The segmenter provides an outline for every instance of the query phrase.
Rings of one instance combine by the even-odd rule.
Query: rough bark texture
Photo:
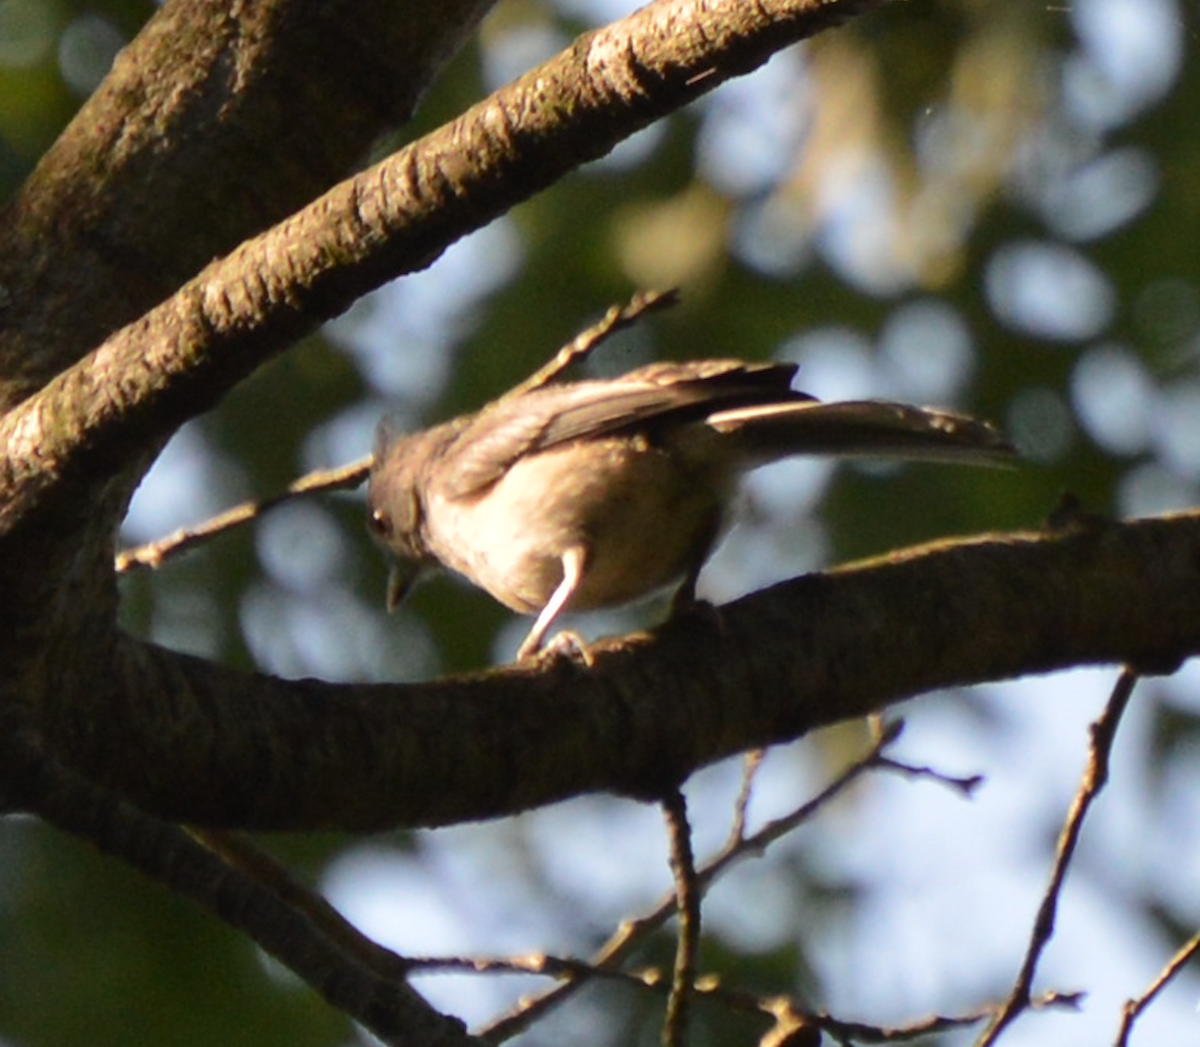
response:
[[[288,49],[318,46],[320,18],[303,0],[275,0],[229,25],[221,3],[164,7],[14,203],[14,239],[49,302],[72,290],[88,322],[77,330],[64,310],[64,334],[54,343],[38,341],[47,320],[33,305],[12,327],[42,348],[32,354],[18,338],[0,351],[14,400],[61,367],[59,375],[0,418],[0,534],[1,622],[14,642],[4,700],[21,717],[38,707],[37,722],[63,741],[89,739],[75,752],[102,781],[122,779],[99,759],[198,766],[175,745],[204,744],[201,767],[212,779],[234,780],[247,768],[225,767],[222,752],[263,746],[265,736],[194,697],[230,683],[219,668],[172,661],[117,636],[111,540],[127,499],[157,447],[181,424],[213,404],[240,379],[314,325],[390,277],[424,265],[451,241],[723,80],[761,64],[776,50],[868,5],[865,0],[778,0],[770,4],[662,0],[594,33],[438,131],[330,191],[283,222],[233,250],[71,367],[99,328],[140,311],[200,261],[304,198],[355,158],[387,117],[406,110],[424,80],[410,80],[381,106],[373,90],[378,70],[357,52],[421,30],[429,36],[419,69],[428,75],[481,9],[480,5],[458,8],[457,21],[414,28],[408,16],[369,5],[344,19],[332,42],[354,37],[351,81],[330,90],[371,96],[339,147],[326,144],[317,163],[305,136],[271,131],[297,69],[309,68]],[[170,225],[164,238],[156,211],[186,204],[184,184],[203,170],[232,192],[247,185],[273,186],[269,201],[191,220],[212,219],[199,248]],[[241,122],[267,108],[264,132],[283,172],[296,171],[296,183],[284,188],[241,155],[249,133]],[[335,760],[358,762],[357,713],[323,699],[321,715],[334,717],[324,737],[344,747]],[[273,682],[258,726],[296,737],[276,712],[287,709],[291,686]],[[37,237],[55,229],[65,261],[51,267]],[[124,246],[93,259],[92,244],[119,242]],[[90,277],[69,276],[75,249]],[[153,757],[129,741],[155,738]],[[81,179],[77,207],[66,189]],[[121,265],[129,252],[146,264]],[[147,271],[163,284],[144,286]]]
[[[387,277],[422,264],[450,240],[720,80],[762,62],[776,48],[862,6],[793,0],[757,5],[663,0],[579,42],[437,133],[334,189],[281,225],[248,242],[3,418],[1,622],[8,645],[4,714],[34,727],[65,762],[159,814],[223,825],[372,828],[494,816],[589,789],[648,793],[713,759],[867,711],[933,687],[1095,661],[1167,662],[1195,649],[1195,521],[1189,519],[949,549],[899,563],[804,580],[708,618],[690,618],[663,629],[653,644],[630,643],[600,658],[594,673],[556,665],[411,688],[363,688],[245,676],[138,644],[116,633],[110,546],[116,511],[151,448],[305,328]],[[218,8],[200,5],[190,15],[168,7],[95,102],[102,114],[121,84],[139,100],[129,113],[202,112],[218,68],[227,95],[258,82],[272,52],[254,26],[290,26],[297,13],[225,27]],[[31,182],[27,200],[58,199],[51,188],[70,172],[71,141],[94,141],[119,157],[127,143],[102,120],[81,118]],[[177,95],[155,87],[177,55],[167,36],[192,33],[206,11],[223,43],[201,77],[185,65]],[[383,117],[411,104],[412,86],[370,115],[317,182],[361,149]],[[305,168],[307,142],[283,135],[273,145]],[[149,149],[153,119],[130,118]],[[454,33],[443,28],[431,50],[439,61]],[[122,186],[126,168],[110,159],[108,181]],[[234,218],[226,238],[264,218]],[[362,10],[342,30],[367,33]],[[228,72],[245,47],[248,55],[239,77]],[[110,217],[132,231],[133,216]]]
[[[811,729],[881,709],[932,689],[1089,664],[1129,663],[1147,672],[1168,671],[1200,647],[1200,514],[1172,518],[940,544],[785,583],[716,610],[703,607],[650,633],[600,645],[589,671],[566,658],[428,684],[353,686],[245,675],[125,640],[102,702],[112,722],[79,718],[68,695],[46,704],[38,727],[69,763],[163,817],[220,826],[265,829],[363,829],[446,824],[508,814],[597,789],[652,798],[699,767],[733,753],[799,737]]]
[[[298,336],[383,281],[426,264],[450,243],[667,112],[876,0],[661,0],[594,34],[436,133],[344,182],[380,132],[407,117],[422,89],[487,8],[485,0],[442,3],[174,0],[158,13],[0,218],[0,600],[0,804],[31,811],[114,852],[237,923],[377,1032],[408,1028],[411,1043],[461,1042],[457,1028],[423,1013],[379,1012],[378,996],[303,935],[249,920],[252,895],[233,890],[162,819],[244,827],[374,829],[494,817],[594,789],[653,797],[704,763],[883,707],[929,689],[1084,664],[1123,662],[1159,671],[1200,650],[1200,515],[1119,525],[1087,523],[1042,535],[1003,536],[924,550],[784,584],[716,612],[697,611],[651,634],[600,646],[590,671],[563,660],[416,686],[356,686],[245,675],[139,643],[118,633],[111,542],[129,493],[165,439]]]
[[[115,67],[13,200],[0,213],[0,284],[7,304],[0,339],[0,408],[16,403],[119,327],[172,293],[202,266],[303,205],[361,163],[376,136],[404,122],[434,75],[471,32],[493,0],[459,0],[431,5],[307,0],[260,0],[235,6],[224,0],[168,2],[118,58]]]

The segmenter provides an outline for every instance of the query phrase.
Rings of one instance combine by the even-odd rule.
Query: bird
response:
[[[966,415],[882,400],[826,402],[792,388],[797,364],[706,359],[646,364],[621,376],[520,386],[477,411],[418,432],[404,433],[386,418],[378,428],[368,487],[368,528],[391,557],[386,604],[394,610],[419,579],[435,568],[450,568],[514,611],[537,617],[516,655],[519,662],[537,653],[562,612],[618,606],[674,585],[673,613],[693,602],[698,575],[724,530],[742,473],[792,455],[868,456],[988,464],[1009,462],[1015,453],[994,426]]]

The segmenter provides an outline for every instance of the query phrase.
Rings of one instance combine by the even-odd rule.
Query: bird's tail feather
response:
[[[714,430],[734,437],[744,444],[744,452],[764,462],[797,454],[837,455],[913,459],[997,465],[1014,464],[1015,450],[992,425],[967,416],[930,408],[922,408],[886,401],[851,401],[830,403],[807,401],[752,406],[716,412],[706,420]]]

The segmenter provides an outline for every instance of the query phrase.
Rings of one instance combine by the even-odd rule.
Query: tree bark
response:
[[[817,727],[875,712],[931,690],[1085,665],[1126,663],[1146,673],[1166,672],[1200,649],[1200,513],[1123,524],[1095,523],[1037,534],[1014,534],[935,544],[787,582],[719,608],[701,607],[651,632],[597,644],[590,669],[564,657],[418,685],[342,685],[244,674],[125,639],[118,649],[111,683],[96,695],[104,718],[79,718],[76,697],[66,691],[44,706],[37,728],[66,762],[159,816],[224,828],[377,830],[399,826],[436,826],[511,814],[583,793],[601,790],[653,799],[706,763],[746,750],[794,739]]]

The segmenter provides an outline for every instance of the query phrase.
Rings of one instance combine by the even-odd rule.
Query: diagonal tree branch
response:
[[[26,732],[8,737],[5,766],[0,774],[0,801],[5,809],[28,809],[64,831],[84,837],[104,852],[119,858],[237,928],[311,984],[326,1000],[372,1030],[384,1043],[399,1046],[418,1043],[425,1047],[483,1047],[484,1042],[467,1034],[461,1022],[436,1013],[402,978],[380,973],[324,933],[292,901],[246,875],[176,827],[149,816],[85,780],[46,755]]]
[[[179,529],[157,540],[122,551],[116,556],[115,569],[119,575],[140,568],[160,568],[168,559],[182,554],[221,534],[256,520],[269,511],[300,497],[333,490],[356,488],[366,480],[371,462],[370,455],[338,467],[313,471],[294,480],[282,491],[266,497],[242,502],[196,525]]]
[[[174,0],[163,5],[116,61],[112,70],[0,215],[0,277],[5,323],[0,329],[0,410],[16,403],[113,332],[168,296],[210,260],[291,213],[359,166],[376,137],[404,122],[436,73],[469,36],[493,0],[444,0],[437,4],[397,4],[384,0],[332,5],[321,0],[256,0],[232,10],[228,0]]]
[[[1080,785],[1073,799],[1059,836],[1049,882],[1038,909],[1025,955],[1009,995],[975,1042],[975,1047],[992,1047],[1011,1023],[1033,1004],[1032,987],[1038,964],[1054,933],[1059,903],[1066,877],[1087,816],[1093,804],[1107,783],[1111,754],[1117,731],[1138,679],[1137,674],[1126,667],[1119,677],[1099,718],[1091,724],[1088,758]]]
[[[488,222],[648,124],[766,61],[777,50],[880,2],[876,0],[766,0],[749,6],[737,0],[658,0],[626,18],[580,38],[572,47],[475,106],[457,120],[338,186],[290,218],[207,267],[170,299],[121,331],[0,421],[0,444],[8,447],[10,470],[0,487],[14,513],[27,512],[64,479],[95,486],[124,470],[145,468],[146,448],[157,446],[184,421],[212,407],[231,387],[318,322],[342,312],[356,297],[403,273],[427,266],[452,241]]]
[[[1200,951],[1200,933],[1196,933],[1180,947],[1140,996],[1127,1000],[1122,1009],[1122,1017],[1113,1047],[1127,1047],[1135,1025],[1142,1014],[1166,987]]]

